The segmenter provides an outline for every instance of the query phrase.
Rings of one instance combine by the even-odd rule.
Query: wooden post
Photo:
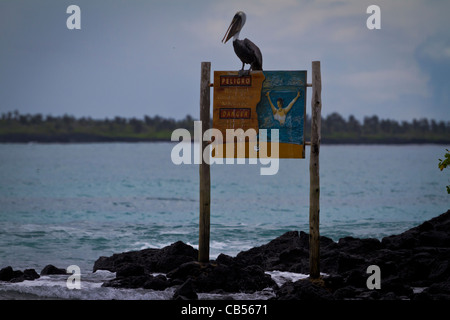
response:
[[[315,279],[319,278],[320,274],[320,251],[319,228],[320,198],[319,156],[321,133],[321,110],[322,106],[321,97],[321,80],[320,61],[312,61],[312,95],[311,106],[312,110],[311,119],[311,140],[310,163],[310,202],[309,221],[310,227],[309,242],[310,258],[310,278]]]
[[[201,62],[201,68],[200,101],[200,119],[202,126],[201,141],[198,142],[201,144],[200,153],[200,165],[199,169],[200,179],[200,195],[199,230],[198,261],[201,263],[209,263],[210,235],[210,164],[203,162],[203,151],[209,143],[208,141],[203,141],[204,132],[210,128],[210,82],[211,62]]]

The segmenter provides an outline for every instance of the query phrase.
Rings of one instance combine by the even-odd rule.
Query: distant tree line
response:
[[[88,117],[76,118],[70,115],[54,116],[50,115],[44,116],[41,114],[22,114],[15,111],[1,114],[0,121],[0,142],[27,142],[31,141],[40,142],[98,142],[121,141],[131,142],[136,141],[165,141],[169,140],[173,131],[178,128],[185,128],[193,132],[193,123],[194,119],[188,115],[183,120],[167,119],[157,115],[152,117],[146,115],[142,119],[134,118],[126,118],[117,116],[113,118],[95,119]]]
[[[327,143],[428,143],[446,143],[450,142],[450,122],[431,120],[426,118],[414,119],[410,122],[406,121],[399,121],[388,119],[381,119],[376,115],[364,117],[363,121],[361,122],[351,115],[346,119],[336,112],[321,118],[321,130],[322,142]],[[305,127],[305,137],[309,137],[311,123],[309,115],[307,117]]]
[[[17,111],[1,113],[0,122],[0,142],[97,142],[120,141],[169,141],[173,130],[180,128],[188,129],[193,136],[194,118],[188,114],[183,120],[146,115],[142,118],[126,118],[117,116],[113,118],[95,119],[88,117],[76,118],[70,115],[55,116],[38,114],[21,114]],[[377,116],[364,117],[362,122],[351,116],[346,119],[337,113],[332,113],[321,119],[321,139],[323,143],[450,143],[450,122],[422,119],[414,119],[410,122],[385,119],[381,119]],[[307,115],[305,123],[305,137],[308,141],[311,128],[311,119]]]

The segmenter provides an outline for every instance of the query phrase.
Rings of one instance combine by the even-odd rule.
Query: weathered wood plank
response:
[[[321,110],[322,106],[321,95],[321,78],[320,61],[312,61],[312,94],[311,107],[312,111],[311,128],[311,140],[310,163],[310,210],[309,214],[310,232],[309,238],[310,250],[310,278],[319,278],[320,274],[320,258],[319,225],[320,203],[320,187],[319,164],[321,119]]]
[[[200,183],[200,201],[199,224],[199,246],[198,261],[201,263],[205,263],[209,262],[210,241],[210,165],[204,161],[202,161],[199,167]],[[209,143],[208,141],[203,141],[204,132],[210,128],[210,84],[211,62],[201,62],[201,69],[200,100],[200,119],[202,123],[202,129],[200,155],[200,159],[204,159],[203,155],[203,151]]]

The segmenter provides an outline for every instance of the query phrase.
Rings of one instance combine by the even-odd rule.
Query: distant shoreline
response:
[[[0,114],[0,143],[91,143],[114,142],[170,142],[172,134],[176,129],[185,128],[193,137],[195,119],[189,115],[180,120],[168,119],[157,116],[152,117],[146,116],[142,119],[117,117],[110,119],[77,118],[67,115],[57,117],[51,116],[21,114],[17,111]],[[363,123],[350,116],[347,120],[337,113],[332,113],[321,120],[321,144],[450,144],[450,122],[422,119],[415,119],[411,122],[380,119],[376,116],[365,117]],[[306,116],[303,130],[305,141],[310,141],[311,123],[311,118]]]
[[[40,135],[17,133],[6,134],[0,135],[0,144],[17,143],[21,144],[34,143],[112,143],[123,142],[127,143],[144,142],[173,142],[177,143],[179,141],[171,141],[170,138],[151,138],[129,137],[114,137],[89,134],[69,134],[47,135]],[[427,144],[443,145],[450,144],[450,139],[402,138],[397,137],[387,138],[373,138],[369,137],[351,138],[336,138],[322,137],[321,144],[332,145],[396,145]]]

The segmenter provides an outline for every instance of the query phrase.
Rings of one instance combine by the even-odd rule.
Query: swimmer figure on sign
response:
[[[278,98],[277,101],[277,106],[278,108],[275,107],[272,102],[270,96],[270,92],[269,90],[266,94],[273,112],[274,119],[280,122],[280,125],[284,125],[286,118],[287,113],[288,113],[294,104],[300,96],[300,91],[298,92],[296,97],[292,100],[286,108],[283,108],[284,102],[282,98]]]

